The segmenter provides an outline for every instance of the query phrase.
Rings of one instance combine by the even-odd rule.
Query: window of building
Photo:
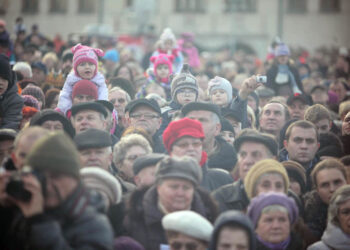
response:
[[[256,0],[225,0],[225,7],[224,11],[227,12],[255,12],[256,10]]]
[[[65,13],[67,10],[67,0],[51,0],[50,3],[50,12],[57,13]]]
[[[320,12],[327,13],[341,12],[340,11],[341,8],[340,4],[340,0],[320,0]]]
[[[133,7],[134,1],[132,0],[125,0],[125,7],[130,7],[128,8]]]
[[[0,0],[0,15],[5,15],[7,11],[8,7],[8,0]]]
[[[203,0],[176,0],[175,5],[175,11],[178,12],[188,12],[201,13],[205,12],[204,5],[205,5]]]
[[[96,2],[98,1],[92,0],[79,0],[78,4],[78,12],[83,13],[94,13],[96,10]]]
[[[306,13],[307,11],[307,0],[288,0],[287,11],[289,13]]]
[[[22,13],[30,14],[34,14],[38,12],[39,10],[39,1],[37,0],[22,0],[22,10],[21,8]]]

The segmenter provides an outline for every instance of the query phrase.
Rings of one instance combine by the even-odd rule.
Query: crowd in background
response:
[[[288,42],[275,37],[262,59],[250,45],[240,43],[213,51],[197,48],[195,34],[188,32],[177,34],[167,27],[159,35],[149,34],[136,39],[126,36],[119,38],[88,35],[72,35],[66,40],[59,35],[51,39],[41,32],[38,24],[28,29],[20,16],[16,21],[13,35],[7,31],[9,24],[0,19],[0,159],[2,166],[0,176],[0,249],[198,249],[327,249],[346,250],[350,244],[350,47],[325,47],[312,51],[288,46]]]

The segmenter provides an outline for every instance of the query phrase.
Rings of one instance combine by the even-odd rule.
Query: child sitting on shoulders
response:
[[[73,53],[73,67],[74,71],[70,73],[67,77],[63,87],[60,93],[57,109],[61,112],[65,114],[71,108],[72,104],[72,96],[73,88],[77,82],[84,79],[92,81],[97,86],[98,92],[98,100],[108,100],[108,91],[105,80],[104,76],[98,70],[98,56],[103,56],[104,54],[102,50],[84,46],[79,43],[71,49]]]

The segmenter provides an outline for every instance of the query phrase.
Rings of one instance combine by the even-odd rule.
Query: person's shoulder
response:
[[[321,241],[319,241],[311,245],[306,249],[308,250],[331,250],[331,248],[330,248]]]

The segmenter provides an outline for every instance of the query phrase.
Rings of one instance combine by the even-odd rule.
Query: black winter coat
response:
[[[38,249],[43,250],[48,249],[52,250],[85,249],[104,249],[109,250],[113,249],[113,231],[105,215],[97,211],[96,207],[101,207],[97,204],[92,206],[90,196],[80,184],[73,193],[58,207],[50,211],[25,219],[17,207],[0,207],[0,220],[1,224],[0,239],[0,249],[4,249],[8,250],[15,249]]]
[[[17,85],[16,85],[14,80],[13,79],[10,83],[9,81],[8,87],[4,94],[0,96],[0,128],[9,128],[17,130],[19,129],[19,126],[22,119],[22,114],[23,100],[19,94],[17,93],[18,91]]]
[[[229,184],[233,182],[233,180],[230,174],[225,170],[217,168],[213,169],[208,169],[207,163],[202,166],[202,177],[203,175],[202,181],[200,185],[201,187],[210,192],[211,192],[225,185]]]
[[[136,240],[144,246],[146,250],[152,250],[159,249],[161,244],[167,244],[165,233],[162,227],[161,221],[164,215],[158,207],[158,198],[156,186],[153,186],[148,189],[137,190],[132,194],[128,203],[126,211],[128,211],[124,222],[124,226],[128,235]],[[207,192],[200,189],[196,189],[191,206],[191,210],[200,214],[213,223],[215,221],[217,213],[216,205]]]
[[[288,83],[283,85],[277,84],[275,81],[278,71],[278,64],[273,64],[267,73],[267,82],[265,86],[270,88],[274,90],[276,94],[276,95],[280,95],[280,91],[281,87],[287,86],[290,88],[291,92],[291,94],[293,94],[292,89],[292,84],[290,78]],[[304,91],[303,88],[302,83],[300,79],[299,74],[296,68],[293,66],[289,64],[288,64],[290,72],[293,74],[295,81],[298,87],[302,92]]]

